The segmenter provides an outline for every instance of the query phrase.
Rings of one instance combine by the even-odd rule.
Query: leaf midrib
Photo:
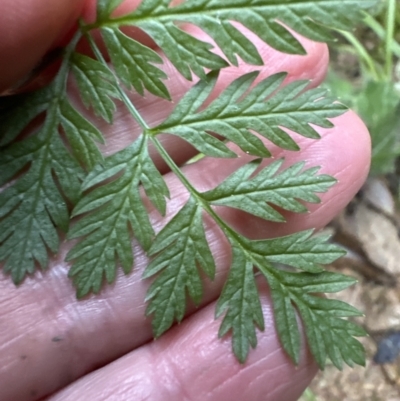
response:
[[[151,14],[147,16],[135,17],[134,13],[120,17],[106,20],[99,23],[90,24],[85,27],[86,32],[87,31],[98,28],[109,27],[116,27],[118,28],[123,25],[138,25],[142,22],[150,21],[151,22],[155,21],[174,20],[185,20],[185,16],[189,21],[191,16],[206,15],[212,15],[217,12],[234,12],[243,11],[243,5],[235,7],[229,6],[223,6],[218,4],[216,8],[204,10],[200,8],[190,12],[186,10],[177,10],[173,13],[168,13],[171,9],[171,8],[164,9],[164,14],[159,13],[158,15]],[[288,4],[282,4],[282,2],[276,1],[275,3],[266,5],[252,5],[246,6],[252,10],[250,11],[258,12],[265,10],[272,9],[277,10],[291,6],[294,8],[306,8],[307,10],[311,7],[315,7],[332,6],[336,7],[339,5],[350,5],[359,2],[355,0],[332,0],[328,2],[324,0],[316,0],[304,2],[305,1],[297,0],[299,1]],[[172,9],[179,8],[179,6],[172,8]],[[367,3],[368,0],[366,0],[366,5],[372,2]]]
[[[177,309],[172,305],[173,298],[177,298],[175,296],[176,289],[180,280],[179,280],[181,276],[182,270],[186,270],[184,260],[184,255],[186,251],[187,246],[186,246],[190,239],[190,228],[196,216],[197,208],[195,208],[189,222],[187,229],[188,233],[185,239],[183,249],[177,253],[181,254],[180,259],[182,261],[179,265],[178,271],[176,275],[169,280],[169,282],[173,281],[173,286],[167,301],[164,311],[170,309],[171,305],[174,310],[174,316]],[[166,313],[163,314],[161,322],[157,325],[163,327],[166,317]],[[187,283],[184,283],[185,288]]]
[[[250,188],[245,190],[240,193],[234,193],[230,192],[229,194],[225,193],[221,196],[213,198],[208,198],[206,199],[212,202],[219,201],[230,198],[238,198],[242,196],[250,195],[255,194],[260,194],[271,191],[283,190],[301,188],[313,186],[320,184],[328,183],[332,180],[329,178],[325,179],[327,180],[312,183],[296,185],[295,184],[282,187],[283,184],[278,185],[278,183],[276,187],[271,187],[267,189],[260,189],[254,190]],[[294,195],[293,198],[298,199],[302,199]],[[322,176],[317,176],[316,179],[320,178]],[[275,182],[278,180],[272,180]],[[302,176],[300,175],[295,178]],[[266,201],[267,203],[271,202]],[[275,177],[278,178],[280,177]]]
[[[127,207],[130,211],[129,204],[129,195],[133,187],[138,185],[140,180],[141,169],[137,168],[134,175],[133,179],[129,181],[129,185],[124,187],[124,197],[121,201],[121,207],[119,207],[117,212],[115,215],[114,223],[109,231],[105,242],[105,246],[102,247],[100,255],[97,258],[97,260],[101,260],[105,252],[108,248],[108,244],[113,235],[116,231],[116,228],[123,212],[125,212]],[[144,148],[147,144],[147,140],[144,136],[137,157],[139,159],[138,163],[140,164],[140,156]],[[90,273],[89,278],[84,281],[93,283],[93,275],[97,269],[95,267]],[[133,159],[126,167],[127,170],[131,171],[134,169],[129,168],[129,164],[134,164],[135,159]],[[138,173],[139,170],[139,177],[136,177]],[[116,237],[118,238],[118,232]],[[98,263],[94,264],[98,266]],[[93,287],[92,283],[90,286]]]
[[[315,113],[315,114],[340,111],[335,106],[334,108],[312,109],[304,109],[295,111],[287,110],[286,111],[269,113],[265,115],[261,115],[258,113],[251,114],[249,113],[237,115],[230,115],[216,118],[202,119],[193,119],[189,121],[182,120],[179,124],[162,125],[150,130],[153,135],[157,135],[163,133],[168,133],[167,130],[173,130],[171,129],[187,126],[193,126],[200,125],[205,123],[220,122],[225,122],[228,124],[233,125],[229,121],[239,119],[242,121],[258,119],[259,120],[266,119],[270,119],[283,116],[287,116],[288,113],[290,113],[290,117],[296,118],[296,115],[301,115],[305,113]],[[313,123],[309,121],[307,125]],[[210,127],[209,131],[212,131],[212,127]],[[201,112],[197,115],[201,116]],[[282,124],[274,124],[278,126]],[[282,126],[286,126],[283,123]]]

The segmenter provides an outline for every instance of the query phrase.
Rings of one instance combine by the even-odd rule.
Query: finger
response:
[[[18,83],[37,65],[46,53],[59,38],[66,34],[78,17],[83,6],[84,0],[61,0],[53,1],[31,0],[1,0],[0,5],[0,56],[3,61],[0,65],[0,93]]]
[[[258,401],[274,401],[278,400],[296,401],[311,381],[317,370],[316,366],[308,352],[303,352],[299,366],[295,367],[282,349],[275,330],[271,302],[264,284],[261,291],[261,296],[266,327],[265,332],[259,333],[257,349],[251,353],[246,363],[242,366],[235,359],[231,350],[231,340],[228,336],[222,340],[217,339],[216,334],[220,321],[214,321],[214,303],[193,315],[182,324],[174,328],[164,336],[123,357],[111,364],[90,374],[51,397],[46,401],[89,400],[104,401],[112,399],[142,401],[146,400],[159,401],[173,400],[178,401],[228,401],[235,400]]]
[[[6,323],[0,327],[0,359],[4,361],[0,378],[0,399],[24,401],[32,398],[30,392],[34,390],[39,398],[60,388],[89,372],[115,359],[150,340],[152,335],[149,319],[145,318],[145,307],[144,300],[148,283],[140,279],[148,260],[138,246],[134,247],[135,265],[134,273],[128,278],[119,276],[115,284],[106,288],[100,295],[77,302],[73,289],[66,278],[68,267],[64,260],[69,245],[63,244],[60,254],[52,261],[46,274],[37,273],[35,277],[28,279],[18,291],[6,277],[0,281],[0,299],[2,318]],[[285,153],[289,164],[302,157],[314,166],[313,157],[322,164],[324,171],[340,177],[339,183],[332,191],[334,201],[329,209],[319,206],[310,214],[304,215],[300,218],[289,216],[288,223],[282,231],[305,229],[313,225],[322,226],[353,196],[365,175],[369,159],[369,140],[366,128],[354,114],[349,113],[335,120],[336,127],[331,130],[321,130],[322,140],[303,144],[303,153]],[[217,265],[217,274],[214,281],[205,283],[204,296],[201,307],[218,297],[230,266],[230,248],[218,228],[206,219],[207,237]],[[209,189],[235,166],[236,160],[226,161],[216,167],[212,159],[203,159],[199,165],[184,166],[184,172],[198,189]],[[234,212],[224,217],[234,222],[240,231],[252,230],[251,236],[278,235],[276,228],[259,220],[249,222]],[[168,206],[168,219],[180,209],[187,198],[187,193],[173,174],[169,173],[165,177],[173,198]],[[151,215],[157,231],[165,223],[156,212]],[[314,213],[319,214],[319,220],[309,217]],[[22,374],[26,387],[19,385]]]
[[[0,378],[0,399],[23,401],[37,399],[58,389],[86,373],[116,358],[135,347],[148,341],[152,335],[149,320],[144,318],[145,305],[143,301],[148,284],[141,281],[141,272],[148,261],[140,249],[135,248],[135,272],[128,281],[119,279],[116,285],[108,288],[98,297],[93,297],[80,303],[76,301],[74,290],[67,278],[68,265],[64,261],[69,245],[63,244],[59,254],[51,261],[48,274],[39,273],[25,281],[22,287],[17,291],[7,277],[0,282],[0,303],[4,305],[2,313],[7,322],[7,330],[0,332],[0,360],[5,361]],[[295,56],[283,55],[257,41],[266,64],[260,71],[264,77],[283,69],[289,71],[289,79],[306,78],[320,81],[325,73],[327,62],[327,46],[306,40],[302,41],[308,52],[308,56]],[[130,143],[140,132],[130,116],[119,110],[113,126],[104,125],[100,127],[106,134],[108,143],[104,149],[106,154],[114,152]],[[215,281],[206,292],[204,304],[217,297],[229,265],[229,250],[216,227],[210,227],[208,236],[213,245],[213,249],[220,270]],[[144,98],[137,96],[133,99],[142,114],[152,125],[163,120],[171,110],[172,105],[150,96]],[[178,161],[183,161],[190,157],[190,148],[182,146],[182,142],[169,137],[164,143],[166,147]],[[168,83],[175,99],[179,99],[192,84],[175,73]],[[226,69],[219,82],[218,91],[242,73],[246,67]],[[177,187],[173,177],[169,176],[170,185],[176,198],[170,209],[171,214],[182,202],[182,188]],[[170,77],[174,69],[167,63],[167,72]],[[155,223],[159,228],[162,223],[157,214]],[[24,375],[24,386],[20,385],[19,378]]]

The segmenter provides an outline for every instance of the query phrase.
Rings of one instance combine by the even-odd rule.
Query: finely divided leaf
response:
[[[74,211],[74,215],[90,212],[73,226],[69,233],[70,238],[85,237],[74,246],[67,256],[67,260],[73,260],[73,265],[69,273],[72,278],[77,289],[77,297],[82,297],[90,292],[99,293],[105,278],[109,284],[115,280],[116,270],[119,261],[126,275],[132,270],[134,261],[132,253],[131,232],[145,250],[149,250],[153,237],[153,229],[150,223],[147,211],[141,198],[140,186],[142,182],[149,198],[161,212],[165,212],[165,197],[169,195],[168,190],[160,174],[154,166],[147,149],[147,139],[142,136],[129,147],[106,159],[104,164],[97,166],[87,178],[84,184],[84,189],[92,189],[78,203]],[[94,189],[93,186],[107,179],[111,181]]]
[[[311,232],[304,232],[286,237],[259,241],[249,240],[237,234],[229,236],[233,253],[233,260],[230,275],[217,305],[217,317],[227,311],[220,330],[220,336],[232,331],[233,350],[239,361],[244,362],[247,356],[250,345],[254,347],[256,343],[255,326],[263,330],[263,318],[254,279],[253,267],[258,268],[268,281],[274,305],[276,325],[282,345],[295,363],[299,363],[301,340],[294,305],[298,303],[306,304],[313,314],[317,310],[317,319],[322,318],[318,314],[324,310],[337,320],[320,323],[320,326],[312,329],[320,336],[328,324],[349,325],[353,324],[339,318],[360,315],[356,309],[342,302],[317,297],[309,294],[322,291],[335,292],[354,284],[354,279],[337,274],[323,272],[319,264],[329,263],[343,254],[337,246],[326,244],[327,236],[310,237]],[[296,273],[280,269],[283,263],[311,273]],[[351,337],[356,335],[354,329],[346,337],[343,331],[339,333],[343,340],[354,345],[355,338]],[[315,350],[315,355],[319,364],[326,360],[325,349]],[[355,352],[352,356],[354,363],[361,361],[362,354]]]
[[[320,136],[312,125],[327,128],[333,126],[329,119],[339,116],[346,110],[345,106],[335,102],[333,98],[326,97],[327,91],[319,89],[314,89],[304,92],[307,85],[307,81],[296,81],[280,89],[286,74],[282,73],[273,75],[251,88],[254,81],[257,76],[257,72],[246,74],[237,79],[209,105],[201,109],[215,86],[219,73],[212,72],[192,88],[180,101],[171,115],[160,125],[152,129],[153,136],[163,132],[179,136],[189,142],[203,154],[214,157],[232,157],[236,155],[220,140],[210,134],[216,133],[236,144],[246,153],[260,157],[269,157],[270,153],[258,136],[253,133],[256,132],[280,147],[289,150],[299,150],[298,145],[283,128],[286,128],[306,137],[316,139]]]
[[[322,234],[312,236],[312,230],[308,230],[277,238],[253,241],[242,239],[246,244],[246,246],[253,255],[257,255],[258,260],[265,260],[268,264],[273,263],[277,263],[290,266],[311,273],[318,273],[322,271],[321,265],[331,263],[346,253],[341,248],[333,244],[326,243],[330,236]]]
[[[252,40],[240,30],[238,22],[271,46],[283,52],[301,54],[305,53],[303,47],[288,28],[290,28],[311,39],[324,42],[330,39],[328,27],[347,30],[362,18],[360,10],[374,4],[376,0],[317,0],[312,2],[300,0],[287,0],[283,1],[269,0],[246,0],[224,1],[195,0],[185,1],[174,7],[169,0],[143,0],[138,8],[130,14],[104,21],[107,26],[132,25],[139,27],[152,37],[179,71],[188,79],[190,70],[201,78],[203,74],[201,70],[222,64],[224,60],[219,60],[206,43],[202,43],[197,39],[189,40],[181,28],[182,22],[197,25],[213,39],[231,64],[238,65],[237,56],[247,63],[261,65],[262,60]]]
[[[355,280],[339,274],[323,272],[317,274],[305,273],[297,273],[274,269],[265,259],[260,259],[256,256],[258,260],[257,267],[264,275],[269,284],[272,296],[276,326],[283,346],[294,362],[298,364],[300,353],[300,336],[296,316],[296,307],[304,324],[309,347],[322,370],[328,357],[338,369],[342,369],[343,363],[353,366],[354,364],[365,365],[364,349],[360,342],[353,337],[366,336],[365,331],[351,321],[342,318],[361,316],[360,312],[346,303],[317,296],[312,293],[325,292],[335,292],[354,284]]]
[[[300,354],[301,338],[296,317],[296,313],[288,290],[280,281],[276,279],[274,275],[271,274],[267,277],[273,303],[276,328],[280,338],[280,340],[284,348],[295,364],[298,366]]]
[[[206,74],[204,68],[211,70],[218,70],[229,65],[224,59],[210,51],[214,47],[210,43],[204,42],[187,33],[178,27],[173,22],[169,21],[165,23],[160,22],[158,23],[150,22],[146,24],[147,32],[157,43],[164,51],[166,56],[174,65],[181,74],[188,80],[192,80],[192,72],[200,78],[205,78]],[[254,48],[255,57],[252,59],[253,63],[262,64],[253,45],[250,42],[250,48]]]
[[[244,251],[232,243],[233,250],[232,263],[228,279],[224,287],[217,304],[216,313],[216,318],[226,312],[220,328],[219,335],[221,337],[232,331],[232,344],[233,352],[241,363],[245,363],[250,347],[255,348],[257,344],[257,340],[255,328],[257,326],[260,330],[264,330],[264,320],[255,280],[252,261],[248,259]]]
[[[305,163],[297,163],[283,171],[278,173],[279,168],[283,165],[283,160],[274,162],[260,171],[256,176],[250,178],[260,164],[260,159],[251,162],[240,168],[216,188],[203,194],[204,198],[213,205],[222,205],[240,209],[267,220],[281,222],[285,221],[284,216],[270,205],[278,206],[288,211],[299,213],[306,212],[307,209],[299,200],[311,203],[319,203],[320,199],[314,194],[325,192],[337,181],[328,175],[317,175],[318,168],[303,169]]]
[[[97,21],[101,21],[105,19],[110,18],[113,11],[117,8],[120,3],[122,3],[122,0],[97,0]]]
[[[286,272],[280,276],[281,282],[287,287],[292,287],[301,288],[302,291],[309,293],[333,293],[341,291],[357,283],[357,280],[351,277],[345,275],[328,272],[322,272],[317,274],[309,273],[300,273],[302,274]],[[355,311],[357,310],[346,304],[348,309],[349,308]],[[361,313],[357,311],[356,315]],[[330,299],[329,302],[333,302]]]
[[[0,119],[1,123],[0,132],[0,146],[4,146],[10,144],[26,127],[33,119],[42,113],[48,108],[52,93],[47,88],[34,92],[34,93],[19,95],[10,100],[8,97],[2,99],[2,102],[7,102],[0,110]]]
[[[295,363],[299,361],[301,338],[295,313],[302,319],[310,349],[322,369],[328,357],[337,366],[365,363],[362,346],[355,338],[366,333],[346,318],[359,315],[358,311],[345,303],[318,297],[318,292],[335,292],[353,284],[354,280],[323,271],[321,265],[331,262],[343,254],[337,246],[328,244],[326,235],[311,236],[311,230],[280,238],[252,241],[239,235],[218,216],[212,206],[225,206],[242,210],[269,221],[284,221],[278,208],[297,213],[306,212],[304,202],[319,203],[318,194],[326,191],[334,182],[332,178],[318,174],[318,168],[306,169],[301,162],[281,171],[282,160],[258,170],[261,160],[255,160],[245,165],[212,190],[200,193],[193,189],[166,154],[161,154],[191,193],[188,202],[155,237],[144,197],[164,216],[168,187],[149,155],[148,141],[163,132],[181,137],[209,157],[237,157],[226,142],[231,142],[250,155],[262,158],[271,157],[267,141],[287,150],[299,150],[289,131],[314,139],[320,138],[315,127],[332,128],[331,120],[347,110],[320,89],[306,91],[308,82],[301,81],[283,85],[286,73],[276,74],[256,84],[257,72],[246,74],[232,82],[214,101],[208,102],[216,86],[218,70],[241,59],[248,63],[262,65],[263,61],[249,30],[267,44],[283,52],[303,54],[304,50],[292,31],[318,41],[329,40],[329,27],[348,30],[361,16],[360,10],[375,2],[371,0],[231,0],[188,0],[173,6],[171,0],[143,0],[132,13],[118,17],[111,16],[122,0],[98,0],[97,5],[98,20],[90,25],[80,24],[82,34],[89,34],[91,29],[99,28],[113,67],[72,52],[79,40],[78,34],[66,50],[61,70],[51,86],[25,98],[17,108],[1,107],[2,131],[0,135],[0,185],[6,185],[0,193],[0,260],[17,284],[38,265],[44,269],[48,263],[48,252],[58,252],[57,227],[67,231],[69,220],[67,201],[75,207],[72,215],[82,215],[68,234],[71,239],[81,237],[66,257],[74,262],[70,271],[79,297],[98,292],[105,280],[109,283],[115,280],[118,264],[126,274],[133,269],[132,236],[152,258],[143,277],[155,277],[147,295],[147,314],[152,314],[154,333],[158,337],[175,322],[183,320],[188,296],[198,305],[202,297],[202,275],[214,278],[215,262],[205,235],[202,213],[206,210],[225,234],[232,247],[232,268],[217,305],[217,316],[224,315],[219,336],[232,332],[234,353],[242,363],[257,342],[256,329],[264,330],[264,321],[253,269],[259,269],[269,283],[276,317],[276,325],[283,346]],[[168,77],[162,68],[163,59],[156,51],[124,34],[120,29],[125,25],[135,26],[151,36],[179,73],[189,80],[194,74],[201,79],[180,101],[171,115],[160,125],[149,129],[127,97],[122,99],[143,128],[143,135],[127,148],[104,160],[95,143],[104,140],[96,127],[82,116],[65,97],[68,68],[72,69],[84,105],[110,123],[120,94],[113,72],[124,85],[142,95],[146,92],[166,99],[170,97],[165,81]],[[46,116],[33,135],[11,145],[23,129],[46,110]],[[202,29],[220,49],[190,33],[186,24]],[[90,170],[85,180],[85,169]]]
[[[6,144],[17,137],[17,131],[26,127],[33,119],[46,110],[44,121],[33,135],[4,147],[0,156],[0,186],[5,184],[11,179],[15,179],[0,194],[0,261],[4,261],[4,271],[10,273],[15,283],[20,283],[28,273],[33,273],[36,267],[47,268],[48,262],[48,252],[57,253],[59,242],[57,228],[67,231],[69,224],[69,212],[66,200],[75,205],[81,193],[80,185],[84,175],[84,168],[90,168],[103,159],[93,142],[102,140],[101,133],[74,108],[65,97],[66,85],[72,46],[67,49],[59,74],[49,86],[32,95],[28,95],[22,105],[12,110],[7,110],[3,120],[5,132],[2,141]],[[63,128],[68,144],[64,144],[61,127]],[[21,107],[28,107],[25,114]],[[71,153],[66,147],[71,147]]]
[[[168,78],[166,74],[153,64],[162,64],[162,59],[155,51],[122,33],[119,29],[105,28],[101,29],[102,36],[106,45],[115,70],[119,78],[129,89],[133,86],[140,95],[144,95],[144,88],[151,93],[162,98],[169,99],[170,97],[167,87],[162,81]]]
[[[171,327],[175,320],[180,322],[184,317],[187,294],[198,305],[202,299],[202,283],[199,268],[213,280],[215,272],[214,259],[209,248],[205,235],[202,219],[202,209],[192,197],[186,204],[178,213],[160,232],[155,239],[149,251],[149,255],[156,255],[147,267],[143,276],[147,278],[161,272],[149,288],[146,298],[149,302],[146,314],[154,314],[152,323],[155,336],[159,336]]]
[[[354,284],[356,280],[346,276],[334,273],[325,272],[315,275],[300,273],[299,277],[294,273],[286,273],[282,276],[282,283],[290,289],[292,299],[298,310],[305,326],[308,343],[313,354],[321,368],[325,368],[326,356],[330,359],[339,370],[345,363],[350,366],[356,364],[365,366],[365,355],[363,347],[360,342],[352,337],[361,337],[366,335],[365,331],[353,322],[345,320],[343,318],[363,315],[357,309],[341,301],[319,297],[311,294],[321,292],[336,292]]]
[[[88,108],[92,106],[95,114],[105,119],[108,123],[112,123],[114,114],[116,107],[113,99],[119,99],[120,96],[116,87],[112,83],[114,79],[110,70],[98,61],[78,53],[74,53],[71,60],[71,68],[76,80],[83,103]]]
[[[4,271],[11,274],[13,281],[17,284],[21,282],[28,273],[33,273],[36,267],[36,263],[43,269],[47,268],[48,262],[48,251],[57,252],[59,243],[56,227],[67,230],[69,223],[69,214],[64,196],[75,202],[80,192],[80,180],[83,174],[82,169],[66,150],[59,136],[58,104],[55,101],[47,112],[47,117],[43,126],[36,136],[28,138],[5,149],[0,156],[0,171],[4,171],[0,185],[4,183],[30,163],[29,169],[15,180],[15,182],[0,193],[0,260],[4,262]],[[62,193],[56,182],[60,185]]]
[[[103,138],[99,130],[79,113],[76,109],[75,110],[67,100],[61,100],[59,107],[59,119],[70,144],[71,144],[71,150],[77,160],[81,161],[86,166],[91,169],[98,163],[102,161],[103,157],[96,145],[94,141],[103,142]]]

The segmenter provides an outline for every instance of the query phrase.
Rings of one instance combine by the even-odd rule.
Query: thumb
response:
[[[59,41],[67,34],[82,11],[85,0],[58,0],[54,1],[36,0],[0,0],[0,94],[6,90],[22,84],[29,72],[37,66],[48,51],[56,46]]]

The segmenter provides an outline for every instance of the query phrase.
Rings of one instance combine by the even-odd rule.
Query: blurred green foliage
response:
[[[341,101],[356,111],[367,125],[370,131],[372,140],[372,154],[371,175],[383,175],[395,172],[397,162],[400,158],[400,46],[398,42],[400,38],[400,0],[381,0],[375,9],[365,16],[364,23],[352,33],[338,32],[338,41],[331,46],[332,53],[341,58],[341,63],[333,62],[325,84]],[[355,58],[357,62],[356,71],[351,63]]]

